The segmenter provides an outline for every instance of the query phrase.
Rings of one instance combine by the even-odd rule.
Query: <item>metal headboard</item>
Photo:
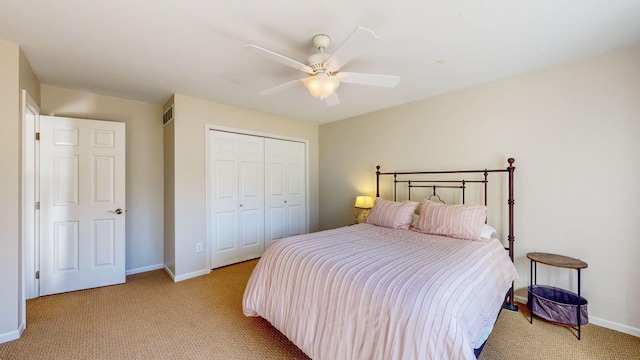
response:
[[[438,201],[443,202],[436,193],[436,189],[448,188],[461,189],[462,193],[462,203],[465,204],[465,191],[468,183],[480,183],[484,185],[484,205],[487,206],[487,193],[488,177],[490,173],[508,173],[508,215],[509,219],[508,224],[508,247],[504,248],[508,250],[510,259],[513,263],[514,257],[514,198],[513,193],[514,185],[514,158],[508,158],[508,167],[504,169],[460,170],[446,171],[426,171],[404,172],[380,172],[380,166],[376,166],[376,197],[380,197],[380,176],[393,176],[394,188],[394,201],[397,201],[397,188],[398,184],[405,184],[408,188],[408,199],[411,200],[411,188],[432,188],[432,195],[428,198],[437,197]],[[476,174],[479,173],[483,174],[483,180],[424,180],[426,179],[414,180],[404,178],[410,175],[463,174]],[[514,303],[514,284],[513,282],[508,294],[509,301],[503,305],[507,309],[517,311],[517,307]]]

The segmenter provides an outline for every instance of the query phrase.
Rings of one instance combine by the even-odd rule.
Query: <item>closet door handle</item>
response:
[[[240,204],[239,206],[242,207],[244,205]]]
[[[285,203],[287,203],[286,199],[284,202]]]

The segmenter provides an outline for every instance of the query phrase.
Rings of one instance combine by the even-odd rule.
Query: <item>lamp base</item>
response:
[[[354,224],[364,223],[369,215],[370,209],[360,208],[354,208],[354,215],[355,221],[354,219]]]

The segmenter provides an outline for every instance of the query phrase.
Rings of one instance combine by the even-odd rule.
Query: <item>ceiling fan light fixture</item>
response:
[[[307,88],[311,95],[322,100],[326,99],[333,94],[336,89],[340,86],[340,82],[337,78],[326,73],[322,72],[317,74],[314,76],[307,78],[303,81],[306,88]]]
[[[375,74],[342,72],[341,68],[369,46],[377,37],[373,31],[362,27],[358,27],[331,53],[324,52],[332,42],[327,35],[319,34],[313,37],[313,44],[319,51],[310,55],[305,64],[256,45],[245,45],[245,48],[271,60],[285,65],[305,73],[307,77],[291,81],[259,92],[262,95],[270,95],[292,87],[297,84],[303,83],[311,95],[324,101],[327,106],[331,107],[340,104],[338,94],[334,91],[343,83],[388,87],[395,87],[401,79],[397,76]]]

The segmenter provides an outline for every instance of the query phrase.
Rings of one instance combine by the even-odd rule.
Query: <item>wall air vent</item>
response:
[[[174,118],[173,105],[172,105],[163,113],[162,117],[163,121],[163,126],[167,124],[173,120]]]

